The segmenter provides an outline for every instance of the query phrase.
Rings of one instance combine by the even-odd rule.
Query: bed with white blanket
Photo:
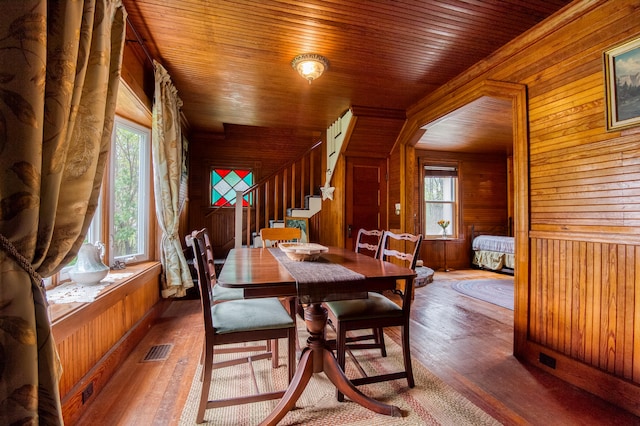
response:
[[[514,238],[509,236],[499,235],[477,234],[472,230],[472,249],[473,253],[472,264],[480,268],[512,273],[515,266],[515,255]]]

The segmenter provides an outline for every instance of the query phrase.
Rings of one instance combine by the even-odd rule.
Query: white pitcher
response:
[[[99,242],[95,244],[87,243],[82,245],[78,253],[76,265],[70,270],[69,274],[72,280],[78,283],[91,285],[99,283],[109,272],[109,267],[103,263],[101,258],[103,253],[104,245]]]

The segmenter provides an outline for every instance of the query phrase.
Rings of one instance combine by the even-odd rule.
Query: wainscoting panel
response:
[[[637,348],[640,343],[640,286],[638,282],[640,275],[640,246],[605,242],[531,238],[532,265],[530,287],[530,317],[529,330],[530,340],[574,359],[618,377],[640,384],[640,361]]]
[[[76,304],[71,311],[53,322],[53,332],[61,362],[63,371],[59,385],[59,389],[63,407],[63,414],[66,424],[73,424],[82,412],[82,407],[90,402],[93,396],[99,392],[118,367],[139,341],[161,310],[160,297],[159,277],[161,266],[156,262],[150,262],[143,265],[126,268],[137,271],[135,276],[104,290],[96,300],[90,303]]]

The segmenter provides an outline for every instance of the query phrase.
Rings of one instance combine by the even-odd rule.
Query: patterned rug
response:
[[[337,402],[335,395],[335,388],[322,372],[314,375],[298,401],[295,409],[289,412],[279,424],[284,425],[348,425],[352,426],[403,425],[500,425],[497,421],[450,387],[414,359],[413,364],[416,387],[409,389],[404,379],[362,386],[358,387],[364,393],[380,401],[398,406],[404,415],[400,418],[389,417],[372,412],[351,401]],[[258,425],[277,404],[278,400],[206,410],[204,424],[224,426]],[[213,381],[222,381],[210,393],[210,399],[233,396],[247,392],[249,379],[248,364],[214,370]],[[402,363],[402,348],[387,338],[388,358],[381,358],[378,351],[359,351],[359,362],[367,373],[400,371]],[[272,369],[270,360],[262,360],[253,362],[261,391],[286,388],[286,356],[285,341],[280,340],[280,367]],[[200,387],[200,367],[198,367],[180,421],[179,425],[195,425]],[[358,377],[353,362],[347,361],[347,376]],[[300,330],[300,342],[306,341],[306,331]],[[215,358],[219,360],[233,355],[221,354]]]
[[[452,284],[453,289],[463,294],[512,310],[514,309],[514,285],[513,278],[507,278],[503,279],[485,279],[457,281]]]

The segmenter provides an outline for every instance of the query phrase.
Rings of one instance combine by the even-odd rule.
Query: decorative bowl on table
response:
[[[313,243],[281,243],[277,246],[291,259],[297,261],[315,261],[323,253],[328,252],[328,247]]]

